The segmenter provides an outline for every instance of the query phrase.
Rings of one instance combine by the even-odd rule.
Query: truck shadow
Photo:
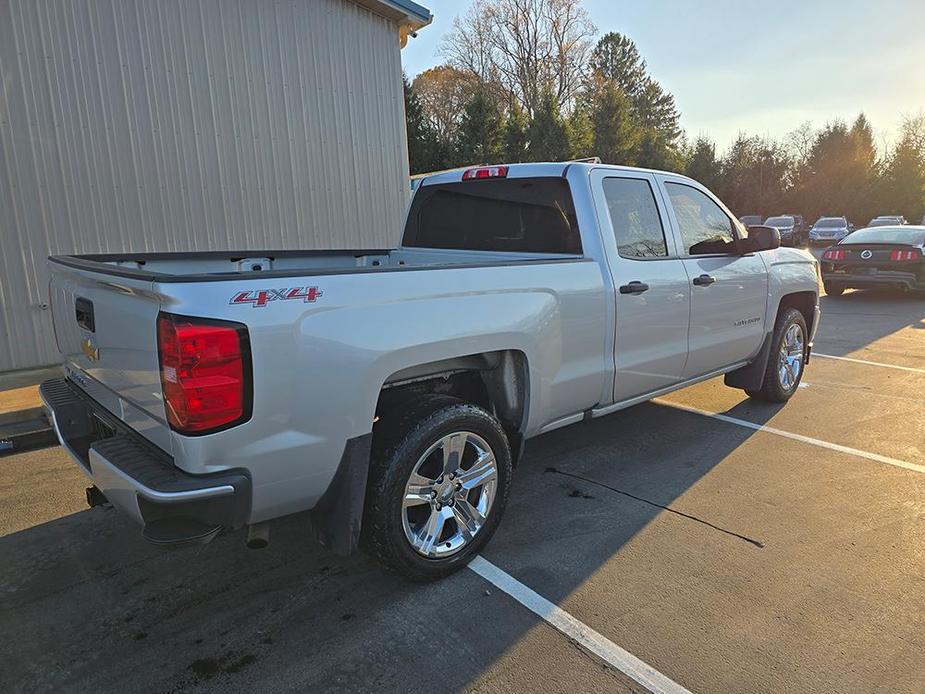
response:
[[[822,296],[820,302],[822,317],[816,339],[817,351],[838,356],[843,356],[873,345],[882,339],[908,329],[925,330],[925,293],[902,293],[898,291],[877,289],[875,290],[849,291],[840,297]],[[920,334],[911,339],[922,340]],[[837,326],[837,332],[829,326]],[[922,357],[922,351],[918,350],[918,356]]]
[[[506,654],[530,634],[538,619],[468,570],[429,585],[413,585],[383,571],[363,555],[343,559],[327,553],[311,540],[305,515],[274,521],[269,548],[248,551],[240,533],[223,536],[207,546],[168,552],[146,546],[135,527],[114,512],[99,508],[79,512],[0,538],[0,633],[4,634],[6,664],[0,670],[0,687],[5,691],[103,688],[159,691],[242,689],[450,691],[478,684],[486,673],[507,667]],[[762,552],[760,530],[732,526],[722,515],[676,507],[680,497],[755,433],[662,405],[651,403],[534,439],[515,474],[512,495],[503,523],[484,556],[554,602],[561,602],[661,514],[670,514],[721,542],[740,543],[749,551]],[[757,414],[770,419],[778,408],[766,407]]]

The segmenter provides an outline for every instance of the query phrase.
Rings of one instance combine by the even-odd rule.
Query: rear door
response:
[[[615,367],[614,402],[620,402],[673,385],[681,380],[687,356],[688,327],[691,292],[687,276],[666,223],[666,211],[656,191],[656,181],[652,175],[628,171],[597,169],[592,174],[592,188],[615,293]]]
[[[52,261],[51,266],[50,295],[56,341],[64,359],[66,376],[116,417],[166,451],[170,451],[170,430],[167,426],[161,390],[156,327],[161,298],[152,291],[151,281],[116,276],[68,267]]]
[[[690,281],[691,301],[688,360],[684,372],[685,378],[694,378],[752,358],[760,349],[766,330],[765,319],[768,297],[768,271],[763,259],[757,253],[739,254],[736,244],[739,228],[732,217],[713,196],[690,181],[661,177],[669,207],[669,213],[683,264]]]

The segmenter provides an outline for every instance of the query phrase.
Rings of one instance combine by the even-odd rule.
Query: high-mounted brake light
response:
[[[890,261],[909,261],[917,259],[918,255],[918,251],[914,250],[897,250],[899,249],[891,251]]]
[[[167,418],[172,429],[184,434],[201,434],[208,433],[240,423],[249,417],[251,398],[251,369],[249,343],[246,327],[242,324],[161,313],[158,318],[158,341],[162,387]]]
[[[823,258],[827,260],[837,261],[846,259],[846,251],[843,249],[829,249],[824,253]]]
[[[506,178],[508,171],[508,166],[491,166],[468,169],[463,173],[462,180],[469,180],[495,178]]]

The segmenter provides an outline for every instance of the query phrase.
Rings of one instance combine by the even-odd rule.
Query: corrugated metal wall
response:
[[[344,0],[0,0],[0,343],[0,371],[56,362],[58,358],[47,309],[45,257],[52,254],[105,252],[391,246],[397,242],[409,191],[399,49],[396,27],[387,20]]]

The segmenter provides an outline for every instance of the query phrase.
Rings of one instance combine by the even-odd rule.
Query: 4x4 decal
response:
[[[301,287],[244,291],[237,292],[230,300],[230,305],[250,304],[254,307],[264,307],[271,301],[302,300],[308,303],[314,302],[324,293],[314,286],[309,287]]]

